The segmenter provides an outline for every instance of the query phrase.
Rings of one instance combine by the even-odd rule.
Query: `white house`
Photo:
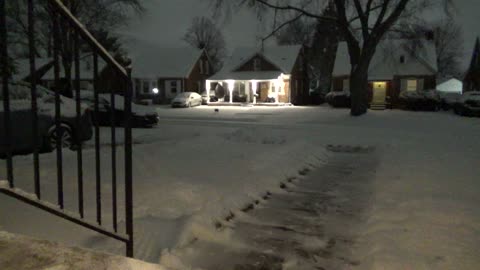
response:
[[[308,86],[306,82],[307,77],[306,72],[302,46],[276,46],[260,48],[250,47],[237,48],[226,62],[221,70],[207,80],[207,91],[213,91],[212,87],[216,85],[222,85],[223,93],[215,92],[216,96],[225,102],[230,103],[257,103],[298,104],[305,103],[305,100],[308,95]]]

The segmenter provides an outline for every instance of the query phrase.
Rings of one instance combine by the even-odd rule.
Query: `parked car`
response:
[[[60,143],[64,148],[73,148],[83,142],[91,139],[92,135],[92,128],[91,115],[87,106],[81,104],[81,112],[80,121],[77,123],[76,110],[76,102],[71,99],[60,95],[60,109],[61,113],[60,118],[61,124],[60,129],[57,129],[55,118],[55,94],[51,91],[39,85],[37,86],[38,122],[38,140],[41,152],[53,151],[57,145],[57,140],[61,140]],[[10,145],[11,149],[14,154],[23,154],[30,153],[34,150],[33,116],[31,104],[31,92],[29,83],[19,82],[9,83],[9,92],[11,124],[11,140]],[[0,88],[0,156],[5,156],[6,152],[6,136],[4,127],[5,121],[5,112],[3,106],[3,96],[2,85]]]
[[[466,116],[473,116],[480,117],[480,93],[479,91],[476,91],[472,92],[467,92],[462,95],[457,101],[454,105],[454,112],[459,115]]]
[[[81,97],[82,102],[88,104],[91,111],[92,111],[94,123],[97,123],[102,126],[111,126],[111,113],[114,109],[115,126],[124,126],[125,120],[124,104],[125,98],[119,95],[114,95],[115,108],[112,107],[110,94],[99,94],[99,104],[98,113],[95,113],[95,99],[93,93],[84,94],[84,92]],[[149,106],[136,104],[132,103],[132,127],[152,127],[159,122],[158,114],[154,108]]]
[[[434,90],[423,90],[421,91],[404,91],[400,93],[399,97],[400,101],[404,108],[404,109],[416,111],[438,111],[441,107],[441,100],[439,94]]]
[[[198,106],[202,104],[202,97],[198,93],[192,92],[184,92],[179,94],[172,100],[171,105],[173,107],[187,107]]]
[[[452,109],[462,95],[463,94],[457,93],[442,92],[438,91],[440,98],[440,105],[443,110],[448,110]]]
[[[218,102],[218,98],[217,98],[214,90],[211,90],[209,93],[209,99],[207,96],[207,92],[205,91],[201,94],[202,100],[202,105],[206,105],[207,104],[207,100],[209,100],[209,102]]]
[[[338,108],[349,108],[351,105],[350,92],[346,91],[332,91],[325,95],[325,100],[330,106]]]

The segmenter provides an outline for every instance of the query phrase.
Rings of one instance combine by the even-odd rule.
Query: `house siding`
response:
[[[423,86],[421,90],[435,89],[436,85],[436,75],[426,75],[422,76],[414,75],[403,75],[401,76],[394,76],[393,80],[381,80],[369,81],[369,86],[368,93],[370,102],[372,101],[373,95],[373,82],[378,81],[382,81],[386,82],[386,101],[387,107],[394,108],[399,108],[399,97],[401,90],[401,81],[405,79],[406,80],[423,80]],[[333,78],[332,85],[332,91],[342,91],[343,89],[344,80],[351,78],[348,76],[338,76]]]
[[[310,103],[309,96],[307,68],[306,60],[304,56],[304,52],[303,48],[298,56],[292,71],[290,79],[291,98],[290,102],[295,105],[304,105]]]
[[[255,59],[260,59],[260,63],[259,70],[266,71],[280,71],[280,69],[265,59],[260,55],[257,54],[245,63],[235,70],[236,71],[255,71],[254,68],[254,63]]]
[[[208,55],[204,52],[194,65],[190,73],[185,81],[185,91],[201,93],[205,90],[206,79],[211,76],[213,67],[209,60]],[[203,70],[200,66],[203,61],[204,64]],[[207,64],[209,68],[206,68],[205,64]]]

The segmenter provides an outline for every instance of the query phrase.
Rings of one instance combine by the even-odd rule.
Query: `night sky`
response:
[[[208,1],[204,0],[144,0],[144,4],[147,12],[140,17],[132,21],[129,27],[121,31],[140,39],[152,40],[167,47],[179,46],[184,44],[181,38],[190,24],[191,18],[201,15],[212,16],[212,12],[209,10]],[[224,24],[222,28],[230,51],[237,46],[251,46],[256,44],[256,37],[265,32],[265,24],[258,23],[255,17],[247,11],[240,11]],[[465,66],[468,65],[469,60],[473,47],[475,38],[480,35],[480,0],[455,0],[457,4],[457,21],[463,26],[465,43]]]

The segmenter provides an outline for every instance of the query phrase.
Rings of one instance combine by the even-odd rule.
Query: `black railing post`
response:
[[[75,80],[74,85],[75,91],[76,113],[76,118],[77,126],[81,126],[81,103],[80,80],[80,62],[79,57],[80,43],[77,32],[75,32],[73,37],[74,39],[74,54]],[[82,145],[79,141],[77,148],[77,175],[78,197],[78,207],[79,213],[81,218],[84,218],[83,185],[83,162]]]
[[[99,101],[98,76],[98,56],[95,50],[93,50],[93,77],[94,99],[94,109],[96,118],[95,125],[95,157],[96,179],[96,205],[97,223],[101,225],[102,223],[102,209],[101,204],[102,206],[101,195],[101,167],[100,144],[100,140],[99,117],[98,119],[99,111]]]
[[[125,103],[124,105],[125,111],[125,156],[125,191],[126,227],[126,232],[129,238],[126,249],[126,254],[129,258],[134,256],[133,241],[133,184],[132,157],[132,141],[131,118],[132,88],[131,67],[127,67],[128,80],[126,83],[125,95],[124,99]]]
[[[31,95],[32,126],[33,132],[33,139],[34,147],[33,151],[34,163],[34,183],[35,193],[38,199],[41,199],[40,179],[39,166],[39,152],[40,146],[39,139],[38,120],[37,97],[37,85],[35,53],[35,24],[33,0],[28,0],[28,37],[29,51],[30,73]]]
[[[60,106],[61,100],[60,93],[61,89],[60,80],[60,61],[59,57],[60,53],[60,34],[59,25],[60,23],[58,15],[54,13],[52,14],[53,24],[53,40],[54,44],[53,48],[54,58],[55,97],[55,127],[52,132],[52,136],[56,139],[56,146],[57,180],[57,200],[60,207],[62,210],[64,208],[63,187],[63,177],[62,142],[61,134],[60,132],[62,128],[61,123],[61,111]]]
[[[2,80],[3,96],[4,124],[5,136],[5,140],[6,160],[7,178],[10,188],[14,188],[13,165],[11,143],[11,122],[10,111],[9,88],[9,72],[11,64],[8,58],[8,48],[7,41],[8,41],[6,25],[6,17],[5,0],[0,0],[0,51],[1,63],[0,69]]]
[[[115,101],[115,89],[111,89],[110,96],[110,103],[112,108],[110,112],[110,116],[111,138],[111,155],[112,177],[112,219],[114,231],[117,232],[117,182],[116,149],[116,121],[115,114],[117,110],[115,109],[117,105]],[[114,74],[118,74],[116,71]]]

